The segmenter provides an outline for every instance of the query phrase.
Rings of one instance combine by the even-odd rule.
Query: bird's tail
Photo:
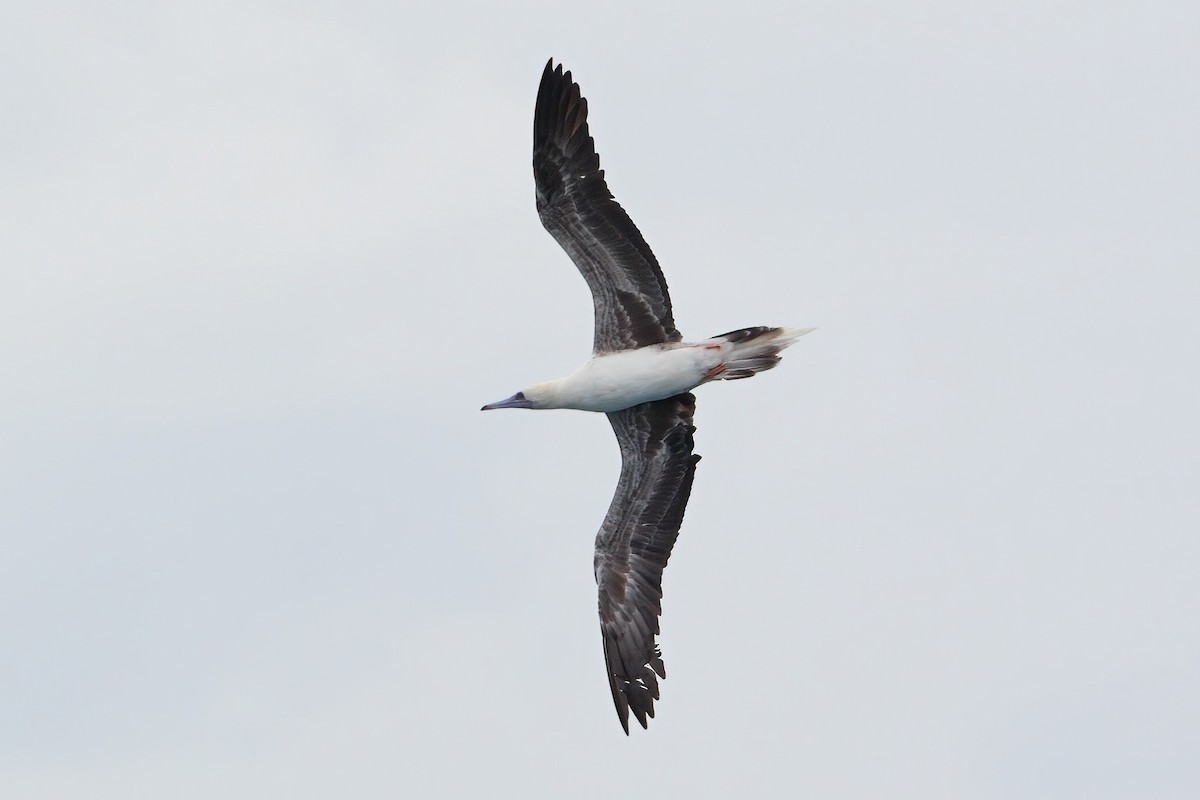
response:
[[[781,359],[780,352],[789,346],[802,336],[816,329],[757,326],[733,331],[713,337],[708,341],[720,345],[725,352],[722,364],[723,369],[715,370],[710,379],[731,380],[751,377],[755,374],[775,367]]]

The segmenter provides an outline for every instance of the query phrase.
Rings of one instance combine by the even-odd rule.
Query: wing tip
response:
[[[578,84],[574,82],[571,72],[551,58],[547,61],[539,84],[535,103],[533,135],[535,177],[540,193],[547,196],[560,189],[565,178],[581,170],[586,174],[599,170],[599,162],[587,124],[587,105]],[[539,162],[546,162],[540,168]]]
[[[564,67],[562,63],[555,64],[555,60],[552,55],[547,61],[543,70],[542,81],[544,82],[552,78],[560,78],[564,77],[570,80],[570,71],[564,72]]]
[[[648,730],[648,721],[655,717],[654,701],[658,699],[656,694],[641,698],[626,691],[626,686],[632,686],[631,682],[616,675],[609,674],[610,686],[612,691],[615,709],[620,723],[626,736],[630,736],[630,727],[629,720],[631,712],[634,718],[644,730]]]
[[[615,709],[624,733],[630,735],[630,713],[644,730],[648,730],[648,722],[655,717],[654,702],[660,699],[658,677],[665,678],[665,668],[662,661],[660,649],[655,645],[653,656],[632,672],[637,674],[627,675],[621,673],[630,672],[621,658],[620,645],[607,635],[603,637],[605,664]],[[614,664],[614,655],[618,663]]]

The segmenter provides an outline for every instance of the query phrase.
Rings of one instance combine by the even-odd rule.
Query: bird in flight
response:
[[[587,124],[587,103],[573,77],[549,60],[542,75],[534,112],[533,161],[537,209],[541,222],[574,262],[592,291],[594,307],[593,356],[570,376],[529,386],[509,398],[482,408],[573,409],[606,413],[614,431],[623,463],[612,502],[596,537],[594,561],[604,655],[612,697],[623,729],[629,734],[629,712],[646,728],[666,672],[656,638],[659,633],[662,574],[677,538],[700,456],[693,453],[695,397],[689,391],[709,381],[749,378],[780,363],[780,352],[813,328],[748,327],[695,342],[684,342],[675,325],[667,285],[657,260],[636,226],[610,193]]]

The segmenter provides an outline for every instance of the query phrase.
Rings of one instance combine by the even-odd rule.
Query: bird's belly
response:
[[[613,412],[651,401],[663,399],[689,390],[700,384],[706,371],[713,366],[709,361],[720,358],[716,354],[686,346],[665,349],[655,345],[637,350],[596,356],[568,379],[568,407],[588,411]]]

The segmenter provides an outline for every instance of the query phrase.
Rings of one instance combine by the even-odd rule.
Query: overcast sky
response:
[[[179,798],[690,797],[1183,799],[1200,796],[1200,154],[1200,6],[1190,1],[1098,2],[600,3],[4,3],[0,11],[0,793],[6,800]],[[663,262],[682,331],[692,339],[751,324],[816,326],[769,375],[699,390],[696,488],[665,582],[662,644],[669,673],[651,730],[622,735],[605,682],[590,551],[619,470],[617,448],[600,414],[478,411],[480,405],[575,368],[591,347],[591,302],[582,279],[535,218],[529,139],[537,80],[552,55],[582,82],[608,183]]]

